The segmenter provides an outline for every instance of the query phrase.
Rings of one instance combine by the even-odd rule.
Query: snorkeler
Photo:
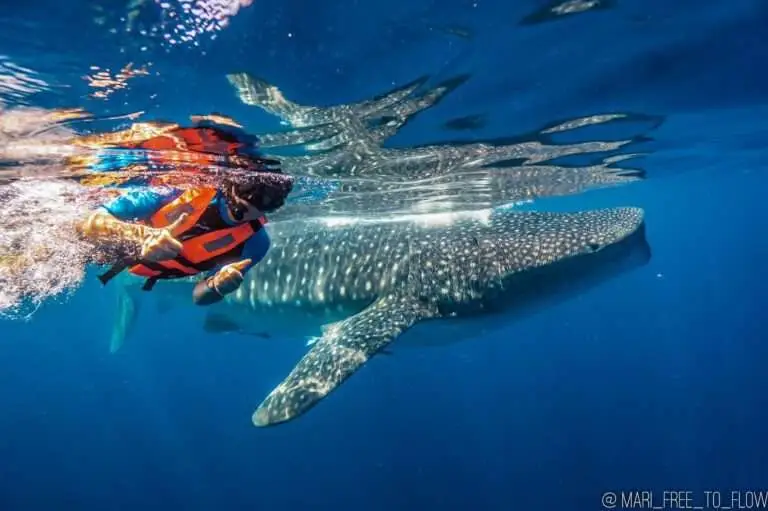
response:
[[[265,215],[282,207],[293,186],[293,179],[279,172],[279,161],[262,157],[258,147],[258,138],[244,132],[241,127],[220,116],[195,116],[191,127],[160,123],[137,123],[120,132],[82,137],[79,143],[91,148],[113,148],[106,159],[100,157],[90,163],[97,186],[104,187],[129,185],[133,187],[101,207],[77,224],[77,232],[119,262],[98,278],[105,284],[123,271],[146,278],[144,289],[149,291],[158,280],[189,277],[205,272],[209,275],[199,282],[193,293],[193,301],[201,306],[217,302],[240,286],[244,273],[263,258],[269,249],[270,241],[264,225],[267,221]],[[211,182],[208,170],[212,165],[218,170],[212,175],[226,173],[226,177]],[[130,179],[109,179],[127,171]],[[142,172],[150,168],[163,170],[156,172]]]
[[[193,301],[200,305],[215,303],[238,288],[244,279],[243,274],[262,259],[269,249],[270,241],[264,225],[267,221],[265,215],[282,206],[293,185],[293,179],[283,174],[274,172],[259,172],[249,176],[244,183],[229,179],[221,188],[199,187],[185,190],[169,187],[130,191],[114,199],[91,214],[76,226],[79,234],[109,251],[120,253],[121,261],[99,277],[104,284],[124,270],[147,279],[143,289],[150,290],[158,280],[188,277],[204,272],[211,272],[193,290]]]

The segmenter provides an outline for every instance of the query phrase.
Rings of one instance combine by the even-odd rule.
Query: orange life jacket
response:
[[[145,291],[151,289],[157,280],[192,276],[215,267],[222,263],[231,262],[237,258],[245,242],[268,222],[264,216],[256,220],[217,230],[200,232],[197,228],[199,220],[209,207],[216,207],[211,204],[217,192],[215,188],[189,188],[176,199],[154,213],[147,224],[155,228],[166,228],[183,214],[187,212],[187,218],[172,231],[173,236],[182,243],[182,250],[176,258],[163,261],[127,261],[113,267],[99,278],[105,284],[120,272],[127,269],[131,274],[148,278],[144,286]]]

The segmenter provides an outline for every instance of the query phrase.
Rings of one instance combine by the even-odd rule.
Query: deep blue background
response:
[[[211,337],[201,334],[199,317],[177,310],[161,316],[149,306],[142,310],[138,335],[116,356],[107,351],[115,295],[90,282],[67,303],[49,303],[28,323],[3,321],[0,331],[0,510],[72,509],[488,509],[601,509],[600,494],[619,489],[764,490],[767,470],[765,373],[768,292],[764,285],[768,222],[764,211],[768,85],[767,4],[761,0],[618,0],[614,8],[524,27],[518,21],[546,3],[534,1],[339,1],[320,7],[301,1],[255,0],[213,43],[167,51],[122,33],[109,35],[123,8],[115,7],[114,23],[96,27],[88,3],[31,3],[5,10],[1,52],[67,86],[36,100],[45,106],[80,104],[100,113],[147,109],[149,117],[178,118],[214,110],[233,115],[255,131],[277,127],[276,120],[239,104],[222,75],[242,68],[278,84],[289,97],[314,105],[362,99],[428,72],[438,80],[469,71],[472,80],[408,126],[393,144],[515,135],[567,117],[618,110],[664,117],[647,148],[653,153],[638,162],[650,177],[641,184],[545,204],[571,208],[634,204],[646,208],[653,259],[647,266],[535,316],[515,319],[499,337],[431,349],[397,350],[394,357],[378,357],[302,419],[273,429],[253,429],[249,415],[265,394],[282,379],[304,350],[300,341],[280,345],[237,336]],[[155,75],[138,79],[106,102],[81,97],[89,91],[81,78],[92,65],[119,67],[152,59]],[[446,119],[477,113],[489,115],[487,127],[461,135],[440,130]],[[463,27],[472,37],[451,36],[444,27]]]

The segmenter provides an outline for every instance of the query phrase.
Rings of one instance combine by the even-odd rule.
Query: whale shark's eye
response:
[[[600,249],[600,245],[597,243],[592,242],[594,243],[588,243],[588,247],[592,252],[596,251]]]

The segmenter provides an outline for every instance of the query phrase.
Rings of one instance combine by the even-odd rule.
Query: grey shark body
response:
[[[436,339],[457,340],[464,334],[479,335],[488,329],[508,324],[514,316],[562,298],[648,261],[651,254],[644,235],[643,211],[634,207],[571,213],[518,212],[497,209],[465,216],[430,215],[394,222],[358,223],[330,227],[317,222],[277,222],[271,226],[272,247],[266,258],[251,270],[239,290],[209,309],[206,324],[209,331],[234,331],[268,337],[317,336],[309,350],[280,385],[273,390],[253,415],[254,425],[263,426],[289,421],[308,410],[391,342],[410,329],[402,344],[426,344]],[[188,301],[191,285],[160,283],[154,292],[183,291]],[[456,328],[448,322],[468,322],[480,320],[469,328]]]

